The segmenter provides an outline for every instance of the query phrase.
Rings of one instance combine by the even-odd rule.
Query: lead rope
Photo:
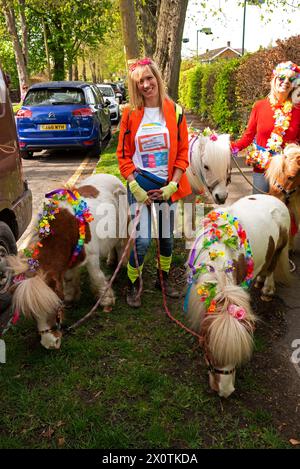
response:
[[[240,173],[241,173],[244,178],[248,183],[251,186],[257,191],[262,194],[269,195],[268,192],[266,192],[262,190],[257,187],[247,178],[236,160],[235,156],[232,153],[231,155],[233,160]]]
[[[157,254],[157,259],[159,274],[160,281],[162,290],[163,302],[165,311],[168,317],[183,329],[192,335],[198,338],[200,343],[202,343],[203,338],[197,333],[193,331],[186,326],[180,321],[173,317],[168,307],[167,302],[165,288],[162,271],[160,261],[160,246],[159,242],[157,226],[156,221],[156,215],[154,209],[153,211],[153,220],[154,234],[156,241],[157,249],[156,256]],[[153,205],[152,203],[151,208]]]
[[[134,224],[132,232],[128,240],[122,255],[116,268],[111,278],[102,294],[90,311],[82,318],[70,326],[66,329],[65,334],[78,327],[85,322],[91,317],[95,314],[96,310],[104,297],[109,288],[111,287],[122,265],[123,261],[126,256],[130,246],[131,242],[134,238],[139,220],[141,215],[140,204],[138,204],[135,215]]]

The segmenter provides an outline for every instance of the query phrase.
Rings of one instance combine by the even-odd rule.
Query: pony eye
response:
[[[207,170],[209,170],[209,167],[206,165],[204,165],[204,169]]]

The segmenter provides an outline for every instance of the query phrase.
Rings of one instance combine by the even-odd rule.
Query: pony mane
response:
[[[278,178],[283,175],[284,171],[284,158],[282,154],[275,154],[271,159],[270,164],[266,172],[266,177],[269,182],[270,186],[273,186]]]
[[[58,309],[62,306],[62,302],[56,294],[46,283],[43,278],[43,275],[37,274],[33,277],[24,279],[17,287],[13,296],[13,307],[18,310],[23,312],[24,315],[27,319],[32,317],[37,320],[45,319],[46,320],[50,317],[54,317]]]
[[[220,271],[217,275],[219,288],[216,296],[217,306],[216,313],[205,317],[203,323],[204,330],[208,319],[212,318],[207,330],[207,341],[209,349],[217,366],[224,367],[229,364],[240,365],[244,362],[249,360],[251,356],[253,348],[253,328],[256,318],[251,309],[248,293],[240,286],[227,283],[226,273]],[[246,317],[241,320],[234,318],[228,311],[228,307],[231,303],[243,308],[246,312]]]
[[[250,306],[249,295],[242,287],[235,285],[224,271],[217,272],[202,275],[199,283],[205,281],[217,282],[218,286],[217,293],[215,298],[217,302],[217,308],[215,313],[206,314],[205,306],[200,302],[197,293],[191,299],[191,308],[192,314],[189,319],[191,324],[194,329],[200,331],[204,338],[215,364],[219,367],[224,367],[230,364],[237,366],[250,359],[253,348],[253,326],[257,318],[253,313]],[[230,315],[227,311],[229,304],[234,304],[243,308],[246,312],[246,316],[243,320],[239,320]],[[197,290],[197,284],[194,289]]]
[[[228,134],[222,134],[217,136],[217,140],[211,140],[210,137],[200,137],[200,139],[205,139],[205,144],[203,157],[203,161],[207,161],[212,170],[214,174],[216,179],[222,178],[226,173],[227,169],[230,165],[231,158],[230,151],[230,142]]]

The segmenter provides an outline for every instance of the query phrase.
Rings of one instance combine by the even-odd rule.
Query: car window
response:
[[[94,90],[97,95],[99,102],[102,105],[104,105],[104,100],[101,92],[97,86],[93,87]]]
[[[91,87],[86,87],[85,90],[87,103],[89,104],[93,104],[93,105],[97,104],[97,100],[96,96]]]
[[[115,97],[115,95],[113,89],[111,87],[99,86],[97,87],[99,88],[103,95],[103,96],[108,97]]]
[[[3,116],[5,112],[6,94],[6,85],[5,81],[4,76],[1,70],[0,71],[0,117],[2,117]]]
[[[25,106],[44,106],[64,104],[85,104],[85,100],[84,95],[81,89],[73,88],[50,88],[46,89],[35,89],[29,90],[23,104]]]

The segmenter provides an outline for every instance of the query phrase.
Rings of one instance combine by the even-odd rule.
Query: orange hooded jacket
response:
[[[184,115],[182,121],[179,125],[179,137],[174,102],[166,98],[163,104],[163,112],[166,122],[166,126],[169,130],[170,144],[168,163],[168,181],[172,179],[174,168],[179,168],[185,172],[189,164],[188,157],[188,134],[187,130],[186,119]],[[126,179],[130,174],[134,172],[136,168],[132,160],[135,150],[135,137],[143,117],[144,113],[144,108],[131,111],[128,107],[124,109],[120,126],[119,140],[117,150],[117,155],[121,174]],[[186,174],[183,174],[180,180],[178,189],[170,199],[174,202],[192,193]]]

